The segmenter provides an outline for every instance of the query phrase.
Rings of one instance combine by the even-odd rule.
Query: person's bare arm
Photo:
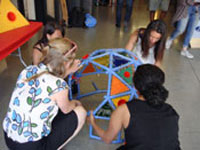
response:
[[[90,122],[92,125],[94,129],[98,136],[100,136],[105,143],[109,143],[116,137],[118,133],[121,129],[121,128],[125,126],[123,125],[128,123],[126,123],[127,121],[127,110],[125,109],[126,105],[123,105],[119,107],[112,113],[108,128],[106,129],[108,130],[104,130],[97,125],[94,118],[93,113],[91,110],[90,117]]]
[[[72,42],[73,47],[70,51],[65,54],[66,56],[72,52],[75,52],[73,53],[77,52],[78,48],[77,44],[73,41],[70,39],[66,37],[64,38],[67,39],[71,44]]]
[[[58,106],[61,110],[62,112],[66,114],[72,111],[76,106],[80,106],[81,104],[80,102],[76,100],[71,100],[71,102],[68,98],[68,89],[66,89],[61,91],[57,93],[56,92],[53,96],[52,94],[52,99],[56,102]]]
[[[37,44],[36,46],[37,48],[34,48],[33,49],[33,57],[32,55],[33,59],[33,65],[38,65],[42,56],[42,53],[37,49],[38,47],[40,50],[41,46],[40,48]]]
[[[125,47],[125,49],[132,51],[132,50],[134,47],[136,43],[138,38],[139,30],[135,30],[137,31],[134,31],[130,37],[129,41],[128,42]]]
[[[155,63],[156,66],[160,68],[161,66],[161,61],[157,60]]]

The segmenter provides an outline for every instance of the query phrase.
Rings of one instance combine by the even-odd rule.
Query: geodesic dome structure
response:
[[[96,74],[106,74],[108,77],[107,89],[102,90],[98,89],[98,88],[94,82],[92,83],[95,89],[95,91],[83,94],[80,93],[80,84],[77,82],[78,92],[76,99],[79,99],[83,97],[88,96],[95,94],[101,93],[105,93],[104,98],[94,111],[94,117],[97,119],[109,120],[111,118],[108,116],[102,116],[98,113],[107,103],[113,108],[111,109],[116,109],[120,105],[125,103],[133,99],[133,97],[137,97],[137,92],[134,87],[132,81],[133,76],[136,69],[141,63],[134,53],[124,49],[102,49],[94,51],[94,52],[83,57],[82,62],[83,67],[77,72],[73,75],[69,76],[68,84],[71,88],[71,85],[74,81],[74,79],[80,79],[81,77],[88,76]],[[100,137],[93,135],[92,130],[92,126],[90,126],[90,137],[96,139],[100,139]],[[113,143],[117,143],[122,142],[121,138],[121,134],[119,133],[117,140],[113,141]],[[70,89],[70,99],[72,99],[72,92]]]

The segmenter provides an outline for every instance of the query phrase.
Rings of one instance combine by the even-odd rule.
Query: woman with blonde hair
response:
[[[10,150],[53,150],[60,149],[74,137],[80,130],[84,124],[86,116],[86,111],[78,100],[68,100],[68,92],[69,88],[63,79],[80,68],[80,61],[74,58],[73,48],[71,43],[67,39],[61,38],[50,41],[48,45],[42,50],[43,54],[39,65],[31,65],[24,69],[20,74],[17,80],[15,88],[12,94],[7,114],[3,122],[3,126],[6,144]]]

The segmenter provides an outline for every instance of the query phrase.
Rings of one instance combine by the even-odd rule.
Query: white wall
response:
[[[35,9],[35,5],[34,0],[24,0],[24,3],[25,15],[28,19],[35,20],[36,18]]]
[[[35,5],[34,0],[24,0],[25,17],[29,19],[34,20],[36,19],[35,9]],[[54,8],[54,0],[47,0],[47,14],[53,17],[55,17]],[[17,8],[17,0],[11,0],[11,1]]]
[[[47,0],[47,14],[54,18],[55,16],[54,10],[55,12],[54,7],[54,0]]]
[[[24,0],[24,5],[25,17],[29,19],[34,20],[36,19],[35,11],[35,7],[34,0]],[[16,7],[17,8],[18,8],[17,1],[18,0],[11,0],[11,1]]]

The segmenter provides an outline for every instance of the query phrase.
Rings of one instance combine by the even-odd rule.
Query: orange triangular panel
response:
[[[95,72],[96,71],[92,64],[90,62],[83,72],[84,73],[88,73]]]
[[[111,91],[110,95],[114,95],[124,92],[129,91],[129,88],[118,79],[117,77],[113,76],[112,76]]]

